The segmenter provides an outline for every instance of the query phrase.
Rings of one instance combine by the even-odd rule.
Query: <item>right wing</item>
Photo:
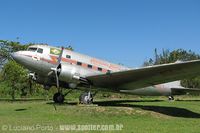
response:
[[[191,61],[182,62],[166,64],[152,66],[144,67],[136,69],[128,70],[123,71],[97,75],[85,77],[96,87],[107,88],[109,88],[118,90],[123,89],[133,89],[142,88],[150,86],[164,83],[178,80],[195,76],[200,75],[200,60],[195,60]]]

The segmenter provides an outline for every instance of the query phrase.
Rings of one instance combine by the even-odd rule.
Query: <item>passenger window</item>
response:
[[[77,65],[81,66],[83,64],[81,62],[77,62]]]
[[[92,68],[92,65],[88,64],[88,68]]]
[[[102,71],[102,68],[98,67],[98,71]]]
[[[70,59],[72,57],[69,55],[65,55],[67,56],[65,57]]]
[[[37,52],[42,54],[43,53],[43,49],[39,48],[38,48]]]

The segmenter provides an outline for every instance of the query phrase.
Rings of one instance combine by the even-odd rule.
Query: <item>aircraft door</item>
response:
[[[39,61],[42,55],[43,51],[43,49],[39,48],[38,47],[37,51],[35,51],[33,56],[32,57],[33,60],[38,61]]]
[[[34,63],[36,64],[33,65],[37,65],[37,67],[40,71],[42,68],[43,63],[42,65],[43,62],[41,60],[43,57],[43,49],[42,48],[38,48],[37,51],[36,51],[34,56],[32,57],[34,61],[38,61]]]

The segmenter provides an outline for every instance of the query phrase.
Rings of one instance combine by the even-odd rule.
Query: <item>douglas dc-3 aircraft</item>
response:
[[[81,103],[87,104],[92,103],[93,99],[91,92],[91,88],[96,88],[104,90],[117,92],[122,93],[127,93],[141,95],[160,95],[169,96],[173,99],[172,95],[181,94],[186,92],[191,89],[184,88],[180,86],[178,80],[199,75],[200,73],[200,60],[196,60],[183,62],[179,62],[167,64],[144,67],[133,69],[123,66],[111,63],[75,52],[62,48],[53,47],[45,45],[34,45],[29,47],[26,51],[20,51],[12,53],[11,55],[14,60],[25,67],[30,70],[30,75],[32,79],[41,84],[43,84],[46,89],[52,86],[57,85],[58,91],[53,97],[54,102],[59,103],[63,103],[64,99],[64,96],[60,87],[75,89],[83,87],[88,88],[86,93],[81,94],[79,99]],[[197,90],[196,88],[191,91]],[[173,83],[166,83],[171,82]]]

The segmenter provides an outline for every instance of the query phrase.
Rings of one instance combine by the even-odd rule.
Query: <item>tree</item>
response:
[[[74,51],[73,47],[70,45],[65,48],[72,51]]]
[[[0,66],[2,66],[10,59],[11,59],[10,53],[11,54],[13,52],[20,51],[18,50],[23,50],[27,49],[30,45],[34,45],[32,43],[25,45],[23,45],[18,42],[10,41],[0,40]]]
[[[21,94],[21,96],[25,96],[27,94],[29,87],[28,88],[29,84],[28,83],[29,79],[27,75],[28,75],[27,71],[21,66],[14,61],[10,61],[6,64],[5,64],[2,72],[3,74],[3,81],[5,81],[10,89],[9,93],[14,101],[15,97],[15,95],[18,90]]]
[[[15,95],[17,91],[21,92],[21,94],[19,95],[23,96],[27,94],[28,84],[27,84],[29,79],[27,75],[28,75],[27,71],[21,66],[19,65],[14,61],[9,61],[8,63],[4,65],[3,72],[3,79],[7,84],[9,88],[10,88],[9,93],[14,101],[15,97]]]
[[[149,60],[144,62],[143,65],[144,66],[150,66],[154,65],[154,61],[151,57]]]

